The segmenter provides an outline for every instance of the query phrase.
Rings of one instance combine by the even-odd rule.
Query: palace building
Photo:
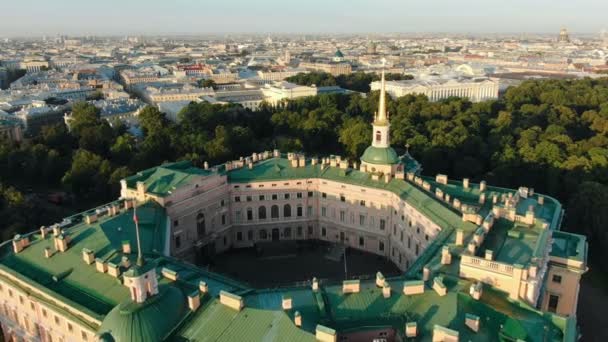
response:
[[[578,337],[576,318],[580,276],[586,271],[587,245],[585,237],[560,231],[563,209],[557,200],[525,187],[506,189],[467,180],[449,180],[447,175],[421,176],[421,165],[407,153],[399,156],[390,144],[390,117],[386,110],[384,73],[378,111],[374,117],[372,141],[358,164],[336,156],[317,158],[297,153],[263,152],[215,166],[197,167],[188,162],[166,164],[140,172],[121,181],[120,199],[3,243],[0,247],[0,323],[6,341],[459,341],[576,341]],[[260,242],[308,239],[322,240],[373,253],[392,261],[402,271],[398,277],[386,277],[379,272],[372,280],[348,279],[337,283],[314,278],[299,286],[260,289],[189,264],[197,256],[219,255],[228,249],[250,247]]]

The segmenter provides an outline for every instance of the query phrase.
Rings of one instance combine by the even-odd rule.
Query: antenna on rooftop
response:
[[[133,218],[135,225],[136,231],[137,249],[138,247],[137,265],[140,266],[140,267],[144,265],[144,261],[142,253],[141,245],[140,240],[140,235],[138,219],[136,212],[136,206],[137,208],[136,202],[135,202],[133,210]]]

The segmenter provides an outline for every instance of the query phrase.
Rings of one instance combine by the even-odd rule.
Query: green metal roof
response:
[[[391,147],[384,148],[380,148],[372,146],[369,146],[364,152],[363,156],[361,157],[361,161],[372,164],[383,165],[390,165],[399,163],[399,158],[395,150]]]
[[[191,183],[203,176],[211,174],[211,171],[204,170],[193,166],[190,161],[183,161],[174,163],[166,164],[139,172],[135,175],[126,178],[127,186],[135,190],[138,182],[143,182],[147,192],[161,196],[166,196],[172,191],[180,187]]]
[[[82,258],[82,250],[86,248],[95,252],[98,259],[119,264],[122,256],[122,240],[135,241],[135,231],[132,219],[132,209],[114,217],[103,217],[97,222],[91,225],[82,223],[66,230],[71,241],[67,252],[55,252],[50,259],[44,258],[44,250],[48,247],[54,251],[54,245],[51,233],[43,240],[38,232],[30,236],[31,244],[18,254],[13,254],[10,244],[2,246],[6,254],[0,261],[0,268],[11,270],[22,280],[33,285],[50,290],[51,294],[77,303],[80,309],[91,311],[93,316],[103,316],[116,305],[129,296],[128,290],[114,277],[96,271],[95,265],[87,265]],[[142,249],[146,254],[163,250],[165,236],[166,218],[163,207],[151,202],[138,207],[138,216],[140,224]],[[132,250],[136,253],[137,249],[133,242]],[[135,253],[130,258],[135,262]]]
[[[587,246],[586,237],[582,235],[559,231],[557,231],[552,234],[553,242],[551,256],[562,257],[560,258],[570,259],[582,262],[586,262],[587,256]]]
[[[168,335],[187,312],[185,301],[185,297],[182,291],[172,286],[166,286],[161,287],[158,294],[149,298],[141,304],[132,301],[128,299],[110,311],[105,317],[99,330],[100,333],[108,333],[117,341],[162,341]]]

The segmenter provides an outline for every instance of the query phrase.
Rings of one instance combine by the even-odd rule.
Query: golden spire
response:
[[[385,78],[384,67],[386,60],[384,59],[382,60],[383,66],[381,76],[381,85],[378,112],[376,118],[375,123],[382,124],[384,124],[388,122],[387,111],[386,112],[385,85]]]

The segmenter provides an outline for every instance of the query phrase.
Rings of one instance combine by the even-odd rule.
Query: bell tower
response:
[[[388,114],[386,110],[385,85],[385,79],[384,70],[382,70],[381,81],[381,85],[379,103],[378,111],[375,113],[373,125],[373,129],[372,146],[378,148],[390,148],[390,124]]]
[[[400,169],[401,163],[400,159],[392,147],[390,141],[390,128],[389,115],[387,111],[385,75],[383,68],[381,75],[381,83],[378,110],[374,116],[371,146],[368,147],[361,158],[361,170],[365,172],[394,176],[396,172]]]

